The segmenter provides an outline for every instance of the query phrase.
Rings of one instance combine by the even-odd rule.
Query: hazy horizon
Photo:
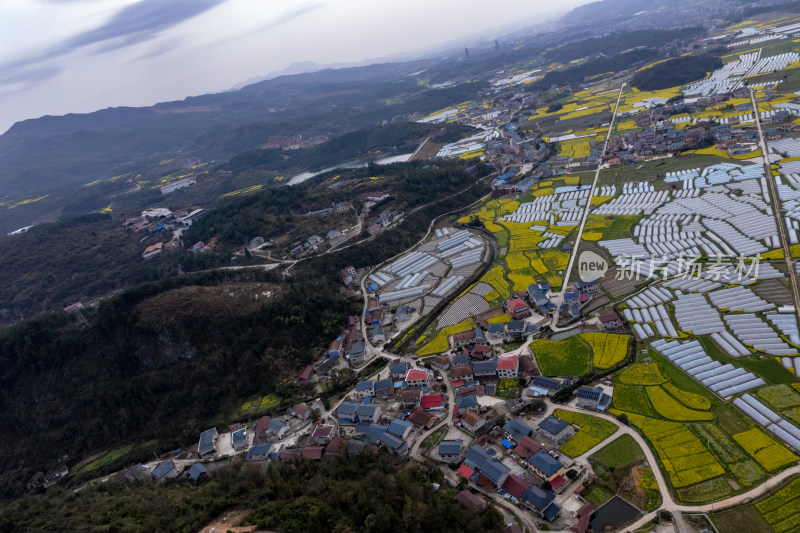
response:
[[[5,0],[0,7],[0,133],[18,121],[49,115],[90,112],[109,107],[142,106],[213,92],[220,92],[286,68],[295,63],[311,62],[321,64],[362,63],[445,45],[457,40],[509,27],[536,17],[544,20],[589,0],[569,0],[556,6],[541,1],[499,0],[491,5],[492,14],[502,15],[489,22],[485,16],[477,16],[487,5],[476,0],[438,2],[434,4],[417,0],[391,5],[360,0],[303,0],[285,8],[250,0]]]

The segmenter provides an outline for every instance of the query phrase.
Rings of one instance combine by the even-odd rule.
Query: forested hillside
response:
[[[235,274],[214,273],[143,285],[102,303],[96,312],[87,308],[88,326],[80,326],[73,314],[45,314],[7,329],[0,336],[0,428],[8,440],[0,459],[0,486],[7,497],[32,469],[52,468],[66,453],[76,462],[84,453],[102,447],[158,439],[163,450],[193,442],[214,416],[230,412],[245,396],[274,390],[282,378],[314,359],[343,326],[345,315],[358,312],[357,306],[339,296],[335,285],[319,277],[278,283],[277,277],[264,273],[246,272]]]
[[[438,199],[463,189],[489,172],[489,167],[479,165],[468,171],[463,161],[440,161],[434,168],[423,161],[384,166],[372,165],[367,168],[348,171],[340,177],[342,181],[349,178],[368,178],[353,189],[330,191],[322,187],[314,187],[323,177],[296,187],[274,188],[236,200],[218,208],[198,220],[183,236],[186,243],[218,237],[223,246],[232,247],[241,246],[258,234],[267,239],[283,234],[305,215],[305,211],[297,217],[300,207],[312,201],[327,202],[324,207],[329,207],[331,199],[352,200],[358,193],[378,190],[394,196],[403,209],[409,209]]]
[[[0,237],[0,269],[4,281],[0,286],[0,322],[17,320],[44,310],[58,309],[87,297],[92,298],[147,281],[152,281],[177,274],[177,262],[143,261],[140,254],[146,247],[163,239],[162,235],[149,235],[122,230],[120,219],[114,220],[111,215],[93,214],[35,227],[25,234]]]
[[[111,483],[100,484],[76,494],[71,491],[60,491],[47,497],[29,497],[0,510],[0,531],[143,531],[174,532],[197,531],[224,512],[234,508],[245,509],[243,523],[256,525],[259,529],[289,533],[329,531],[350,531],[383,533],[388,531],[447,532],[500,532],[504,526],[501,514],[491,508],[485,514],[469,513],[454,497],[456,490],[448,488],[439,469],[425,471],[421,466],[397,463],[391,456],[352,457],[338,462],[314,462],[303,458],[293,462],[273,462],[265,475],[239,475],[240,464],[213,473],[213,481],[196,487],[184,480],[163,485],[152,483],[122,486]],[[435,482],[443,485],[438,491],[432,486]],[[109,509],[109,500],[114,501],[113,510]]]
[[[85,309],[88,325],[81,326],[74,315],[66,313],[43,314],[0,332],[0,429],[9,441],[0,459],[0,498],[16,495],[33,471],[53,468],[66,453],[73,462],[98,449],[157,439],[154,449],[166,450],[196,442],[198,434],[215,420],[230,421],[229,415],[247,396],[274,392],[283,379],[293,376],[301,367],[315,360],[344,324],[346,315],[360,313],[358,302],[343,300],[338,291],[337,272],[349,263],[360,267],[386,260],[422,237],[434,217],[452,210],[463,209],[488,192],[484,183],[472,185],[482,172],[453,171],[450,179],[445,167],[438,181],[426,173],[416,183],[411,175],[406,181],[416,201],[450,188],[466,191],[409,215],[399,226],[384,233],[379,241],[368,241],[333,254],[299,263],[287,280],[278,273],[222,271],[144,284],[102,302],[98,309]],[[126,457],[117,467],[130,463],[133,457]]]
[[[653,91],[681,85],[707,76],[709,72],[721,67],[723,64],[720,58],[712,55],[705,54],[678,57],[655,65],[649,68],[640,71],[635,74],[631,82],[633,86],[641,90]]]

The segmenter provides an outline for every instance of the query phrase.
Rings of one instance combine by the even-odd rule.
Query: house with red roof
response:
[[[528,436],[525,436],[520,439],[517,445],[514,449],[514,453],[523,459],[527,460],[543,448],[543,444],[537,441]]]
[[[335,434],[335,429],[333,425],[318,424],[315,428],[312,434],[314,441],[319,445],[325,445],[331,442]]]
[[[502,489],[515,498],[520,499],[522,495],[531,485],[515,475],[509,475],[502,486]]]
[[[425,411],[421,409],[416,409],[408,418],[408,420],[415,424],[420,426],[425,429],[428,429],[437,423],[440,419],[439,417],[431,413]]]
[[[412,368],[407,372],[405,381],[403,387],[407,389],[420,389],[428,387],[430,376],[427,370],[416,368]]]
[[[312,412],[308,405],[304,403],[300,403],[290,408],[290,414],[302,420],[307,420],[311,416]]]
[[[456,473],[464,478],[468,480],[471,478],[474,473],[474,470],[468,466],[464,464],[463,464],[457,469]]]
[[[466,411],[461,418],[461,422],[464,427],[468,431],[473,434],[485,424],[485,420],[477,413],[473,411]]]
[[[601,323],[601,328],[605,330],[618,328],[622,326],[622,321],[619,316],[616,312],[609,312],[598,317]]]
[[[253,445],[258,444],[261,440],[266,439],[268,430],[269,430],[269,425],[271,421],[271,417],[267,416],[262,416],[257,422],[255,426],[255,433],[253,439]]]
[[[455,499],[463,504],[468,510],[473,512],[482,513],[486,510],[486,506],[480,498],[468,490],[463,490],[456,495]]]
[[[505,302],[504,306],[508,314],[514,318],[520,319],[525,318],[531,315],[531,312],[527,304],[520,298],[514,298]]]
[[[401,393],[401,398],[403,405],[404,409],[414,409],[420,405],[422,393],[421,389],[413,389],[409,390],[403,390]]]
[[[316,446],[314,447],[306,447],[301,450],[301,455],[306,458],[316,460],[321,460],[325,447],[323,446]]]
[[[475,334],[473,330],[468,330],[468,331],[457,333],[453,335],[453,345],[456,347],[461,347],[475,342]]]
[[[423,396],[420,404],[421,408],[426,410],[437,409],[443,409],[446,402],[443,394],[430,394]]]
[[[313,366],[309,365],[304,368],[298,376],[295,381],[296,385],[303,385],[307,383],[313,371]]]
[[[515,355],[510,356],[499,357],[497,361],[497,373],[499,378],[515,378],[518,376],[519,364],[519,357]]]

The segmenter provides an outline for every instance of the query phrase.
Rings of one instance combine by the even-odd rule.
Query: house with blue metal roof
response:
[[[281,439],[285,436],[289,429],[288,425],[284,422],[279,419],[273,418],[270,422],[268,426],[268,433],[278,439]]]
[[[485,378],[491,379],[497,377],[497,365],[498,361],[497,357],[483,361],[473,361],[473,375],[476,379]]]
[[[536,306],[540,313],[547,314],[555,310],[555,306],[549,299],[546,293],[547,291],[541,288],[541,286],[537,284],[531,284],[527,290],[530,303]]]
[[[347,401],[341,403],[337,408],[335,412],[336,416],[340,423],[354,423],[357,418],[357,410],[360,404],[355,402]]]
[[[521,501],[540,516],[546,520],[551,521],[557,517],[560,512],[560,508],[554,503],[555,499],[555,494],[550,491],[544,491],[535,485],[531,485],[521,496]]]
[[[489,450],[479,445],[474,445],[467,449],[465,460],[465,464],[471,468],[475,469],[479,469],[482,464],[491,457],[494,457],[494,450]]]
[[[374,423],[379,421],[381,416],[381,409],[380,405],[376,404],[362,404],[357,408],[356,413],[358,417],[359,422],[365,422]]]
[[[476,394],[472,394],[467,396],[462,397],[457,399],[457,406],[460,413],[464,413],[465,411],[469,410],[477,412],[479,406]]]
[[[246,449],[248,444],[247,433],[247,428],[242,428],[238,430],[231,433],[231,442],[234,449],[238,451],[241,450]]]
[[[438,446],[438,453],[441,459],[450,461],[455,460],[460,460],[462,457],[461,446],[464,440],[460,439],[454,440],[442,440]]]
[[[470,359],[468,355],[464,353],[460,353],[455,355],[454,354],[451,365],[453,367],[461,367],[466,366],[470,364]]]
[[[268,443],[259,443],[249,449],[245,457],[245,462],[254,461],[263,461],[268,459],[272,444]]]
[[[519,419],[511,419],[503,426],[503,430],[509,434],[510,434],[513,439],[518,442],[524,437],[529,436],[533,433],[533,429]]]
[[[409,364],[405,362],[401,362],[390,365],[390,371],[392,379],[395,381],[404,379],[409,368]]]
[[[573,435],[575,431],[567,422],[552,415],[542,421],[539,425],[540,434],[557,444],[561,444],[567,440]]]
[[[385,430],[379,437],[380,442],[383,444],[396,455],[403,456],[407,454],[408,450],[408,446],[406,440],[397,437]]]
[[[393,381],[390,377],[385,379],[376,381],[374,384],[373,390],[375,398],[386,398],[394,396],[394,385]]]
[[[489,480],[497,489],[501,488],[510,473],[510,469],[500,462],[496,457],[492,456],[485,461],[479,468],[480,474]],[[480,479],[478,483],[480,484]]]
[[[216,452],[216,443],[219,436],[215,427],[205,431],[201,435],[199,440],[198,451],[201,458],[204,458]]]
[[[178,472],[176,466],[172,460],[168,460],[163,462],[159,464],[153,469],[152,474],[153,477],[157,482],[162,483],[169,479],[174,478],[178,476]]]
[[[529,459],[529,465],[532,471],[540,477],[548,482],[552,480],[556,477],[564,474],[564,465],[558,460],[553,457],[546,451],[543,448]]]
[[[413,428],[413,424],[405,420],[395,419],[390,422],[387,431],[392,434],[402,439],[407,438]]]
[[[502,324],[489,324],[487,330],[487,334],[489,339],[496,340],[505,338],[506,334],[505,325],[501,323]]]
[[[187,475],[190,480],[194,481],[198,481],[202,475],[208,475],[208,471],[205,466],[201,463],[194,463],[188,470]]]
[[[604,411],[610,402],[610,397],[604,393],[603,389],[600,386],[592,388],[588,387],[581,387],[577,389],[576,394],[578,401],[578,407],[593,410]]]
[[[521,320],[515,320],[508,321],[507,328],[507,333],[512,337],[519,337],[523,335],[525,330],[525,322]]]
[[[355,389],[355,393],[357,397],[362,398],[374,395],[374,382],[371,380],[362,380],[357,383]]]
[[[353,344],[350,349],[348,353],[349,360],[353,363],[359,363],[364,361],[366,353],[365,350],[366,350],[365,345],[363,341],[358,341]]]
[[[559,380],[542,376],[537,376],[532,379],[532,384],[536,386],[552,392],[559,390],[562,386],[562,382]]]

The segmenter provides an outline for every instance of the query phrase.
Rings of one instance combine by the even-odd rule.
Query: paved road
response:
[[[785,223],[781,214],[781,206],[780,199],[777,193],[775,182],[772,172],[766,141],[763,134],[758,107],[755,97],[754,91],[750,89],[751,100],[756,121],[756,125],[759,133],[759,140],[764,166],[765,176],[769,189],[770,202],[776,221],[787,267],[788,274],[792,287],[792,295],[796,311],[800,313],[800,293],[795,266],[795,262],[791,256],[789,239],[786,233],[786,228]]]
[[[602,162],[599,163],[595,174],[576,238],[564,276],[561,292],[558,294],[555,302],[556,308],[553,314],[551,329],[554,331],[559,331],[563,329],[573,329],[575,325],[565,328],[559,328],[557,325],[559,316],[559,312],[565,293],[568,289],[570,275],[574,262],[578,255],[579,246],[588,216],[592,206],[591,200],[594,196],[600,173]],[[621,86],[604,143],[602,154],[605,155],[608,143],[612,134],[615,120],[622,94],[627,83],[623,83]]]

